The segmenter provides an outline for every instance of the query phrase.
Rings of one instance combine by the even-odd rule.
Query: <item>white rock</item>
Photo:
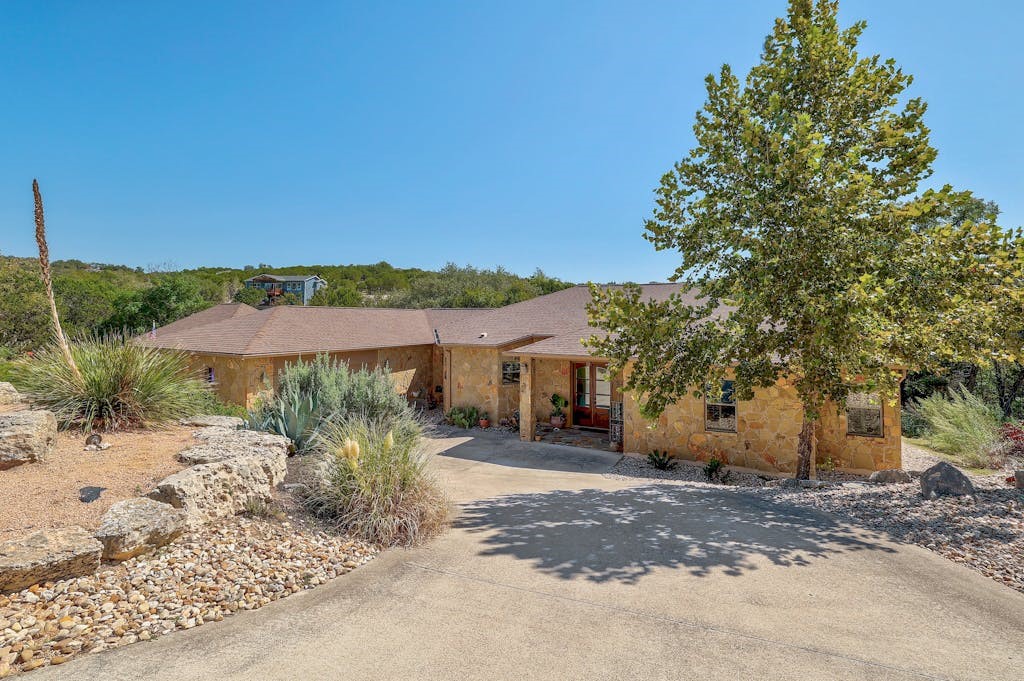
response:
[[[99,568],[102,545],[84,528],[73,526],[64,528],[40,531],[22,539],[9,541],[0,545],[0,592],[18,590],[41,582],[75,576],[90,574]]]
[[[42,461],[51,453],[56,443],[57,429],[56,420],[52,412],[41,410],[37,411],[23,411],[4,414],[0,414],[0,470],[27,463]]]
[[[170,476],[159,482],[154,490],[147,495],[151,499],[169,504],[174,507],[184,509],[188,516],[188,525],[193,527],[214,519],[237,514],[245,511],[255,503],[268,503],[272,501],[272,487],[285,478],[286,467],[267,457],[257,456],[240,456],[224,461],[196,465]]]
[[[103,557],[112,560],[125,560],[169,543],[182,534],[186,528],[187,516],[185,511],[145,497],[139,497],[115,503],[102,517],[100,526],[95,536],[103,545]]]
[[[0,405],[19,404],[25,401],[23,396],[15,389],[13,385],[7,382],[0,382]]]
[[[229,429],[240,429],[244,426],[244,421],[241,417],[217,415],[195,415],[197,416],[188,417],[181,420],[182,425],[201,427],[217,427]]]

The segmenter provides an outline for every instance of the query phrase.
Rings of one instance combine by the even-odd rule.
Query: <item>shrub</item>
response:
[[[298,451],[308,451],[315,445],[319,432],[328,424],[358,415],[373,421],[385,422],[410,416],[412,412],[405,398],[396,391],[391,375],[382,369],[352,371],[345,362],[334,360],[322,353],[311,362],[298,361],[286,364],[279,377],[276,391],[251,412],[249,419],[250,426],[278,433],[292,439]]]
[[[480,414],[476,407],[453,407],[446,416],[448,423],[459,428],[468,429],[477,425],[480,418]]]
[[[648,461],[653,467],[659,470],[666,471],[674,468],[677,464],[673,455],[670,454],[666,451],[654,450],[646,456]]]
[[[313,469],[305,486],[304,499],[309,510],[340,531],[383,546],[412,545],[441,532],[448,524],[451,514],[451,504],[427,468],[420,426],[413,415],[403,415],[388,422],[357,416],[338,421],[329,426],[319,444],[323,458]]]
[[[915,408],[911,407],[904,407],[901,413],[901,429],[902,435],[909,437],[921,437],[927,431],[927,422]]]
[[[1000,420],[998,414],[980,398],[965,389],[951,393],[948,399],[938,394],[932,395],[917,402],[915,409],[926,422],[925,440],[930,447],[955,457],[962,465],[979,468],[998,467],[1000,463],[997,451],[1000,438],[999,434]]]
[[[726,470],[724,462],[716,457],[712,457],[703,468],[703,472],[707,480],[714,483],[727,483],[731,477],[731,471]]]
[[[249,413],[245,407],[236,404],[226,403],[219,398],[216,393],[208,389],[203,391],[197,400],[195,408],[196,413],[214,415],[234,416],[243,418],[247,418]]]
[[[195,413],[206,397],[206,386],[188,371],[188,357],[181,353],[147,347],[117,334],[86,337],[70,343],[71,353],[81,373],[81,381],[74,375],[58,346],[54,343],[37,352],[34,357],[18,360],[11,371],[14,384],[32,403],[53,411],[61,427],[80,426],[85,430],[112,430],[149,425],[158,425]]]

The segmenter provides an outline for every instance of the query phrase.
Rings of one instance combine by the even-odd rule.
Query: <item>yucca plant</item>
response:
[[[442,531],[447,525],[451,516],[452,505],[429,470],[422,442],[421,427],[413,416],[405,415],[391,419],[369,419],[360,415],[334,422],[325,430],[318,445],[324,459],[313,468],[304,488],[304,500],[311,511],[338,530],[382,546],[413,545]]]
[[[112,430],[162,424],[194,413],[203,400],[206,387],[189,369],[188,357],[181,353],[148,347],[118,334],[84,337],[67,344],[75,364],[68,364],[63,349],[56,341],[29,358],[15,362],[12,371],[12,383],[34,404],[52,410],[62,428],[76,426],[87,430]]]

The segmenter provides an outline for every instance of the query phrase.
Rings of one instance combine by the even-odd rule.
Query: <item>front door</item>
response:
[[[601,429],[608,429],[611,400],[611,383],[607,366],[588,363],[573,363],[573,377],[572,424],[576,426]]]

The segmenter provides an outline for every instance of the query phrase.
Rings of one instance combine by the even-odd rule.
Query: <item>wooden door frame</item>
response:
[[[577,368],[587,366],[589,390],[588,400],[591,424],[580,427],[603,431],[608,431],[611,423],[603,426],[594,425],[594,412],[599,409],[607,412],[606,420],[610,421],[610,403],[608,408],[600,408],[596,406],[596,399],[597,369],[602,367],[607,368],[608,362],[583,361],[574,360],[570,362],[570,402],[567,417],[567,425],[577,426],[576,415],[576,374]],[[610,374],[609,376],[609,386],[611,386]],[[610,391],[609,400],[613,397]]]

